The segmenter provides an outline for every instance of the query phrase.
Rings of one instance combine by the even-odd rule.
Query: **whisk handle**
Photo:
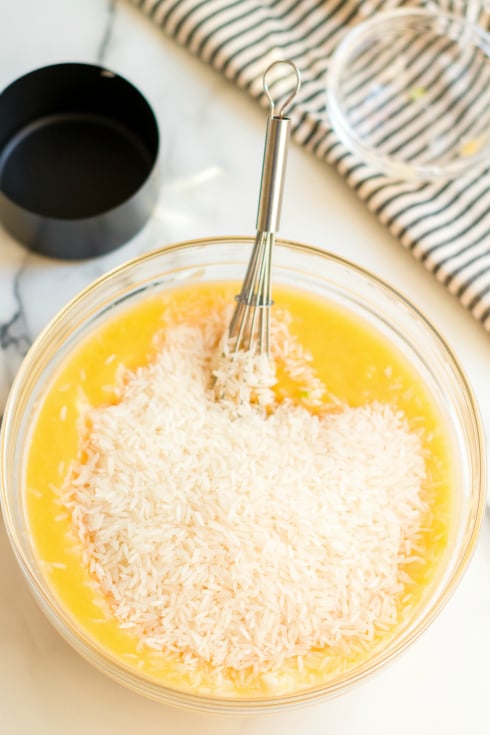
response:
[[[290,119],[286,117],[269,116],[267,123],[262,171],[257,220],[257,232],[278,232],[280,218],[290,130]]]

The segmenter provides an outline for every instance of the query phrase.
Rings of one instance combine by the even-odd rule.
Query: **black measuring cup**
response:
[[[104,254],[130,240],[145,224],[153,211],[158,195],[157,161],[159,150],[159,131],[155,116],[145,97],[129,82],[117,74],[100,66],[78,63],[63,63],[37,69],[11,83],[0,95],[0,220],[13,237],[30,249],[48,256],[64,259],[82,259]]]

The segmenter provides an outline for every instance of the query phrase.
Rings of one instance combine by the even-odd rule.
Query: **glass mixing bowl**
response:
[[[257,714],[323,700],[347,689],[383,666],[410,645],[431,622],[447,601],[461,577],[473,551],[484,507],[484,479],[482,431],[472,392],[456,359],[443,339],[419,311],[391,288],[363,269],[313,247],[280,240],[275,245],[272,283],[301,289],[333,302],[363,319],[387,338],[422,377],[436,404],[448,433],[455,462],[456,495],[448,545],[435,575],[410,619],[384,648],[368,660],[321,686],[285,695],[250,699],[235,699],[209,696],[173,689],[151,680],[110,655],[88,636],[80,624],[64,607],[47,581],[30,535],[24,492],[26,456],[33,419],[55,373],[66,358],[90,333],[116,314],[149,295],[180,285],[242,279],[253,241],[245,237],[180,243],[142,256],[104,276],[88,287],[55,317],[34,343],[17,375],[6,407],[1,436],[1,498],[8,535],[25,578],[40,607],[64,638],[86,659],[115,680],[140,693],[165,703],[213,713]]]
[[[327,77],[328,109],[332,125],[338,137],[349,150],[377,170],[398,179],[431,180],[449,179],[469,174],[476,175],[490,164],[490,35],[469,18],[424,8],[397,8],[376,13],[347,32],[333,55]]]

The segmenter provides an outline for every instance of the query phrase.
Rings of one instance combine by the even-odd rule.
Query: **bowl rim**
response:
[[[30,585],[30,589],[43,612],[63,638],[86,660],[118,683],[159,702],[201,712],[245,715],[279,711],[313,702],[318,703],[344,692],[398,657],[424,632],[445,606],[459,583],[474,552],[485,508],[485,458],[483,430],[479,409],[473,391],[460,362],[446,341],[426,315],[406,297],[385,281],[368,270],[342,257],[318,247],[280,238],[275,243],[286,249],[321,257],[354,271],[396,299],[417,318],[450,362],[457,375],[468,402],[473,432],[477,440],[475,477],[478,481],[478,494],[469,525],[471,532],[443,590],[415,625],[409,626],[404,639],[391,651],[389,644],[362,663],[345,679],[286,694],[238,699],[194,693],[172,688],[138,674],[134,669],[126,668],[119,658],[101,650],[84,631],[77,630],[45,579],[32,569],[22,544],[11,512],[7,489],[7,435],[15,414],[18,394],[39,352],[49,348],[49,337],[77,305],[87,300],[97,290],[139,264],[149,262],[169,253],[230,243],[233,247],[254,242],[251,236],[217,236],[177,242],[142,254],[110,270],[89,284],[63,306],[38,335],[19,368],[8,397],[0,433],[0,503],[9,540],[20,568]]]
[[[337,93],[342,73],[348,66],[350,55],[363,40],[368,40],[382,28],[387,34],[409,22],[420,20],[437,22],[446,21],[466,31],[478,46],[484,50],[490,61],[490,32],[466,17],[441,10],[433,10],[429,8],[399,7],[380,12],[362,21],[347,31],[333,52],[328,68],[326,80],[327,110],[334,131],[342,143],[350,153],[358,156],[366,164],[391,177],[399,179],[425,181],[437,181],[443,179],[451,179],[459,176],[476,174],[490,164],[490,139],[483,149],[474,154],[444,165],[432,164],[413,164],[399,157],[378,152],[364,140],[350,124],[345,116]]]

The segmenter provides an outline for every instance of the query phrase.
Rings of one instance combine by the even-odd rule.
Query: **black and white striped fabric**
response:
[[[326,110],[326,77],[330,57],[347,31],[376,12],[400,6],[438,7],[452,13],[472,13],[482,27],[490,30],[490,11],[485,1],[465,0],[412,1],[392,0],[132,0],[159,26],[179,43],[228,78],[262,104],[266,104],[262,88],[263,74],[272,61],[282,58],[292,59],[301,70],[302,86],[291,113],[294,139],[318,157],[335,166],[359,197],[434,276],[448,288],[486,329],[490,332],[490,168],[472,177],[439,182],[404,181],[387,177],[354,156],[337,138],[331,128]],[[391,139],[392,148],[398,144],[401,127],[391,115],[392,129],[381,131],[385,141]],[[416,149],[418,136],[408,118],[402,126]],[[476,76],[472,101],[476,105],[481,97]],[[363,80],[369,67],[368,58],[360,73]]]

